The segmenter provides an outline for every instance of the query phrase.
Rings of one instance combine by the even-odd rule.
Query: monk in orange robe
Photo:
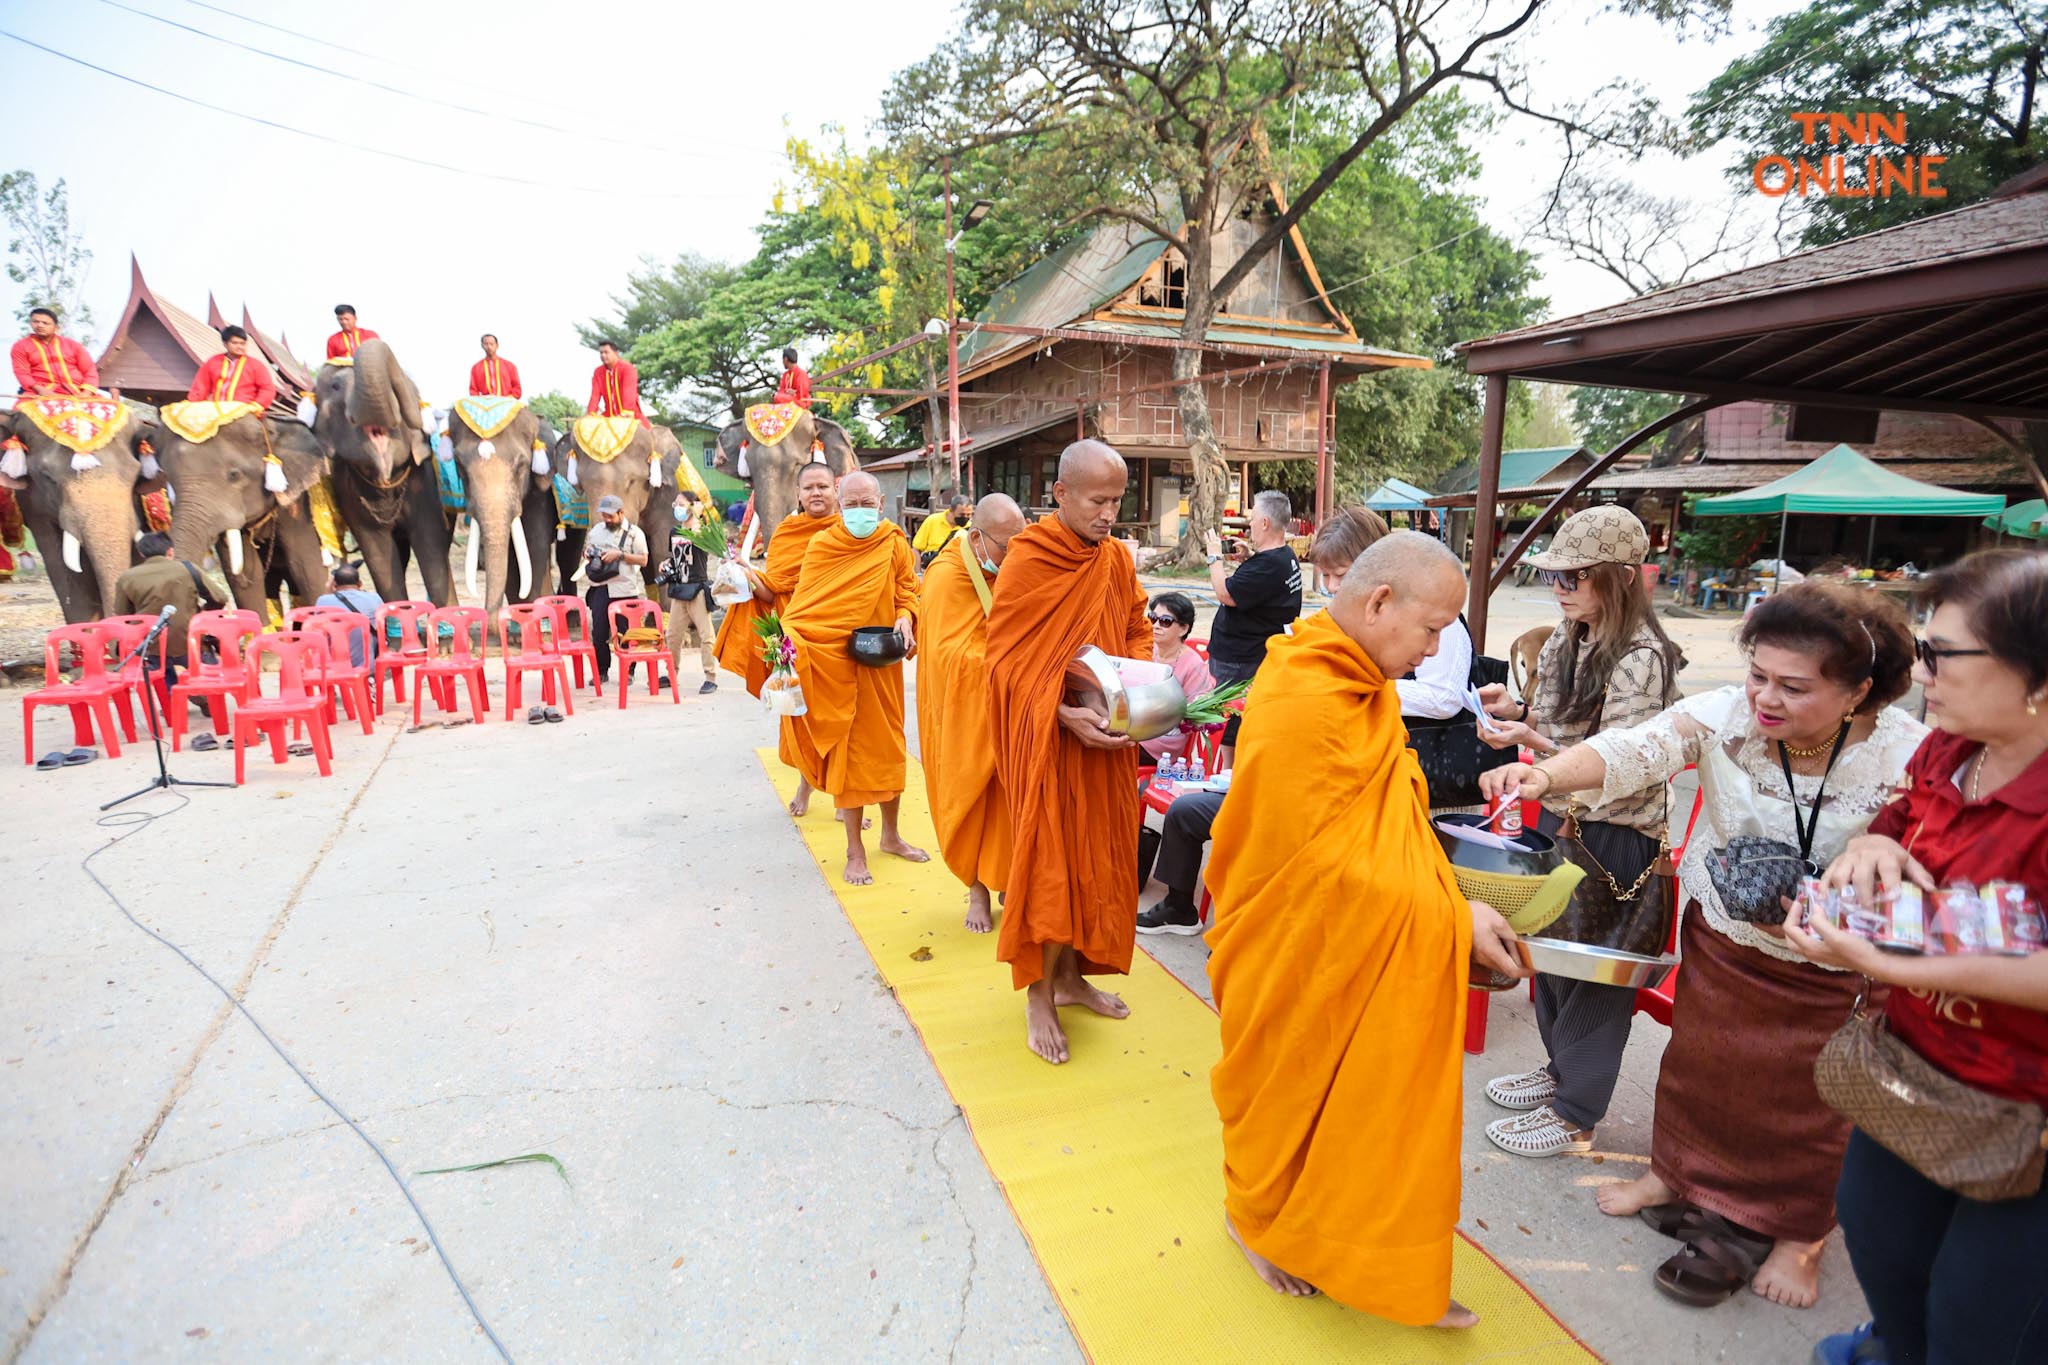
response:
[[[945,863],[969,889],[966,929],[983,934],[992,930],[991,894],[1004,891],[1010,867],[1012,832],[1009,808],[995,770],[986,655],[988,613],[993,602],[993,585],[1012,538],[1025,528],[1024,514],[1012,498],[996,492],[980,499],[966,534],[955,536],[926,568],[920,593],[918,685],[917,690],[920,750],[931,811]]]
[[[1063,451],[1053,494],[1058,512],[1015,536],[995,590],[986,646],[996,774],[1009,800],[1013,828],[1011,869],[998,941],[998,958],[1011,966],[1014,987],[1024,991],[1028,1047],[1051,1064],[1065,1063],[1070,1053],[1057,1009],[1074,1004],[1111,1018],[1126,1017],[1128,1005],[1087,982],[1086,974],[1128,973],[1135,940],[1138,807],[1136,743],[1108,729],[1106,716],[1066,700],[1065,670],[1084,646],[1093,645],[1113,656],[1150,660],[1151,646],[1145,599],[1129,550],[1111,535],[1127,482],[1125,462],[1108,444],[1087,439]]]
[[[1294,1296],[1324,1292],[1349,1307],[1412,1326],[1471,1327],[1477,1316],[1450,1299],[1453,1231],[1458,1216],[1464,1014],[1470,963],[1525,977],[1511,954],[1512,932],[1492,908],[1462,896],[1428,820],[1425,780],[1406,740],[1394,681],[1428,658],[1465,601],[1464,575],[1456,558],[1432,537],[1396,531],[1359,555],[1331,607],[1273,643],[1247,700],[1256,721],[1237,752],[1231,792],[1216,821],[1207,882],[1216,910],[1208,972],[1221,1022],[1223,1053],[1210,1078],[1223,1126],[1226,1227],[1267,1285]]]
[[[930,855],[901,838],[897,820],[907,769],[902,662],[876,668],[856,661],[848,650],[855,629],[892,626],[910,658],[916,651],[917,584],[915,558],[899,525],[880,519],[881,487],[873,475],[855,472],[839,482],[839,519],[810,538],[796,590],[781,615],[784,632],[796,647],[795,670],[804,695],[806,714],[782,719],[780,754],[813,788],[831,795],[847,832],[847,859],[843,878],[853,886],[873,883],[862,835],[865,806],[881,807],[881,850],[912,862],[927,862]]]

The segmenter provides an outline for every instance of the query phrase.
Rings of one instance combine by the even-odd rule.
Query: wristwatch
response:
[[[1206,563],[1212,566],[1222,561],[1222,555],[1211,554],[1206,557]]]

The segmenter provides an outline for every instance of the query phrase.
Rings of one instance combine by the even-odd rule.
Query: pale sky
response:
[[[0,37],[17,115],[0,126],[0,167],[69,180],[74,223],[96,254],[87,289],[103,346],[126,298],[131,250],[157,294],[203,317],[209,289],[233,321],[245,302],[266,331],[286,333],[300,358],[318,359],[337,301],[353,302],[438,404],[462,392],[480,331],[496,331],[531,394],[555,387],[582,399],[595,358],[577,344],[573,323],[602,312],[639,257],[691,251],[734,260],[752,254],[752,230],[786,172],[783,139],[837,123],[863,139],[892,73],[927,52],[951,26],[952,0],[901,0],[856,19],[843,3],[791,0],[765,5],[503,0],[489,7],[386,0],[225,0],[0,0],[0,29],[154,86],[300,131],[265,127],[156,93]],[[1524,48],[1538,98],[1556,100],[1630,74],[1677,106],[1749,41],[1673,43],[1652,24],[1604,14],[1589,0],[1562,0]],[[1549,135],[1512,118],[1483,147],[1488,220],[1511,237],[1523,237]],[[1599,272],[1544,253],[1544,289],[1558,315],[1613,302],[1626,291]],[[1662,190],[1717,196],[1716,165],[1652,169]],[[339,79],[172,27],[135,10],[361,79]],[[1786,8],[1786,0],[1737,0],[1738,31]],[[444,169],[392,159],[359,146],[440,164]],[[0,279],[10,310],[20,289]]]

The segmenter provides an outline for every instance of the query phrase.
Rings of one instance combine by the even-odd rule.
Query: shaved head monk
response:
[[[848,650],[852,634],[863,627],[893,627],[909,656],[916,652],[916,560],[899,525],[880,519],[881,488],[872,474],[845,474],[838,484],[839,519],[811,536],[795,592],[781,615],[784,631],[796,648],[795,670],[803,691],[807,714],[782,719],[780,755],[810,786],[831,796],[846,828],[847,858],[843,877],[851,885],[873,882],[862,835],[864,807],[879,804],[882,814],[881,850],[913,862],[928,862],[929,854],[901,839],[897,818],[907,769],[902,662],[875,668],[855,661]]]
[[[815,534],[839,523],[839,510],[835,477],[827,464],[811,463],[800,471],[797,484],[798,506],[771,533],[767,557],[761,570],[745,565],[752,582],[754,600],[729,606],[715,638],[714,652],[722,668],[743,678],[749,694],[758,698],[769,674],[754,624],[763,615],[782,611],[798,586],[804,554]],[[799,817],[807,812],[811,786],[800,778],[799,790],[789,809]]]
[[[1135,940],[1138,809],[1136,743],[1107,729],[1105,715],[1067,701],[1065,671],[1081,650],[1090,644],[1113,656],[1150,661],[1151,645],[1145,598],[1128,549],[1111,535],[1128,480],[1124,460],[1098,440],[1071,444],[1061,455],[1054,492],[1057,514],[1026,528],[1011,541],[988,621],[986,650],[996,774],[1009,802],[1013,830],[1011,870],[998,941],[998,958],[1012,967],[1013,987],[1024,990],[1028,1047],[1049,1063],[1065,1063],[1070,1053],[1058,1009],[1075,1005],[1113,1019],[1129,1014],[1124,1001],[1087,983],[1086,974],[1127,973]]]
[[[969,889],[966,928],[982,934],[992,929],[991,896],[1005,890],[1010,865],[1012,834],[1009,808],[996,775],[986,656],[988,614],[993,604],[993,587],[1012,539],[1026,527],[1023,512],[1011,497],[993,492],[976,504],[968,530],[947,542],[927,567],[922,583],[917,697],[921,756],[932,815],[944,862]]]
[[[1395,681],[1430,656],[1465,600],[1461,565],[1436,539],[1406,531],[1391,533],[1357,556],[1332,606],[1274,642],[1252,688],[1230,796],[1217,818],[1207,883],[1217,910],[1208,971],[1221,1021],[1223,1056],[1210,1077],[1223,1126],[1226,1227],[1262,1281],[1286,1295],[1325,1293],[1346,1306],[1403,1324],[1469,1328],[1478,1318],[1450,1298],[1453,1229],[1458,1215],[1464,1013],[1470,963],[1525,977],[1509,950],[1514,936],[1494,909],[1462,896],[1428,821],[1425,779],[1406,741]]]

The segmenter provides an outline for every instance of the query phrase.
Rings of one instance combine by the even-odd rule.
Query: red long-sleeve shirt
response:
[[[593,372],[592,388],[586,412],[600,415],[635,415],[643,426],[650,425],[641,407],[638,389],[637,370],[631,363],[622,359],[611,365],[600,364]]]
[[[808,373],[800,366],[793,366],[783,371],[773,401],[777,403],[794,403],[807,410],[812,407],[812,393]]]
[[[359,328],[353,331],[345,330],[337,331],[328,338],[326,348],[326,357],[330,359],[352,357],[362,341],[378,338],[379,334],[369,329]]]
[[[266,410],[278,396],[276,382],[264,362],[251,354],[238,359],[222,353],[208,358],[202,365],[188,392],[187,401],[248,402]]]
[[[517,368],[513,363],[501,358],[488,357],[475,363],[470,373],[469,392],[470,396],[501,396],[524,397]]]
[[[60,336],[47,340],[31,335],[18,340],[10,350],[13,370],[22,393],[76,395],[97,388],[99,379],[95,362],[83,346],[71,338]]]

